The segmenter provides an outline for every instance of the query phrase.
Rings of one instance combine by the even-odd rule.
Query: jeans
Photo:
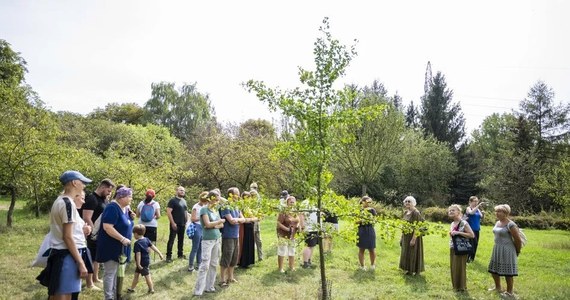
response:
[[[185,224],[177,224],[177,229],[175,230],[171,228],[173,227],[169,225],[170,232],[169,233],[169,238],[167,244],[167,248],[166,257],[168,258],[172,258],[172,248],[174,243],[174,239],[177,238],[178,240],[178,250],[177,254],[179,258],[184,256],[183,248],[184,242],[185,229]]]
[[[216,240],[202,240],[202,261],[200,265],[195,287],[194,291],[194,295],[202,295],[205,290],[213,292],[214,288],[217,270],[216,269],[219,264],[221,245],[221,237]]]
[[[202,246],[201,248],[202,240],[202,228],[200,224],[195,223],[196,227],[196,230],[194,235],[192,239],[192,246],[191,251],[189,257],[189,267],[192,268],[194,267],[194,261],[196,258],[196,266],[199,266],[202,260]]]
[[[116,280],[117,276],[116,276],[118,269],[119,265],[118,261],[110,260],[103,263],[104,267],[103,285],[104,287],[104,299],[115,299],[116,293],[116,287],[117,283]]]

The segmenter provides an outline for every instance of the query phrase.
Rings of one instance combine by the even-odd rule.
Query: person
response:
[[[374,218],[377,214],[376,210],[370,206],[372,204],[372,200],[369,196],[365,196],[360,200],[360,204],[362,208],[361,218],[357,221],[358,225],[358,240],[357,245],[359,249],[358,257],[359,261],[359,267],[362,271],[367,269],[364,265],[364,258],[365,250],[369,250],[370,264],[370,270],[375,271],[375,263],[376,255],[375,251],[376,245],[376,236],[374,226]]]
[[[471,196],[469,199],[469,205],[466,209],[466,213],[467,221],[474,233],[475,237],[473,240],[473,251],[469,254],[467,262],[471,262],[475,260],[476,252],[478,247],[478,243],[480,235],[480,231],[481,221],[484,217],[484,212],[480,208],[485,202],[479,202],[479,199],[475,196]]]
[[[108,203],[108,199],[112,192],[115,185],[110,179],[103,179],[99,184],[95,191],[86,196],[85,203],[80,211],[84,222],[93,228],[95,222],[99,217]],[[93,260],[93,273],[88,276],[86,280],[86,287],[88,288],[99,289],[93,284],[102,282],[99,278],[99,263]],[[96,259],[97,253],[97,242],[87,237],[87,246],[90,251],[92,257]]]
[[[211,293],[216,292],[215,287],[216,271],[219,261],[221,246],[221,234],[219,229],[223,228],[226,220],[220,217],[218,213],[217,206],[220,200],[220,196],[218,192],[212,190],[208,194],[208,205],[204,206],[200,211],[200,222],[203,229],[202,246],[202,258],[194,290],[194,295],[201,296],[204,292]]]
[[[226,220],[222,233],[222,253],[220,262],[221,270],[221,287],[227,287],[230,282],[237,282],[234,276],[234,270],[239,258],[238,252],[239,246],[239,226],[246,221],[241,211],[235,206],[240,197],[239,188],[233,187],[228,189],[228,201],[220,209],[220,217]]]
[[[200,210],[208,204],[208,191],[202,191],[199,196],[199,201],[192,208],[191,216],[191,220],[195,227],[195,232],[192,238],[192,246],[191,251],[189,257],[189,264],[188,271],[192,272],[199,269],[198,268],[201,262],[201,246],[203,231],[202,227],[200,223]],[[194,261],[196,261],[196,265],[194,265]]]
[[[280,194],[279,203],[280,208],[283,208],[287,206],[287,203],[286,203],[289,196],[289,194],[287,190],[283,190]]]
[[[254,239],[256,251],[257,253],[258,261],[262,261],[263,259],[263,253],[261,236],[260,231],[260,223],[259,219],[253,223],[254,229],[253,227],[254,233]],[[258,186],[255,182],[250,185],[250,196],[253,198],[257,199],[258,207],[261,203],[261,197],[258,191]]]
[[[81,200],[77,201],[76,195],[81,194],[86,185],[92,181],[79,172],[70,170],[63,173],[59,178],[64,188],[62,194],[53,202],[50,212],[50,231],[52,235],[50,242],[51,251],[46,267],[37,278],[41,284],[48,287],[49,299],[68,299],[77,298],[81,290],[81,278],[86,278],[89,272],[92,272],[91,258],[87,246],[85,234],[90,232],[91,227],[84,222],[76,208],[82,205]]]
[[[319,225],[317,217],[317,211],[316,207],[310,205],[309,201],[305,200],[302,207],[308,211],[304,213],[304,221],[302,227],[306,233],[305,243],[306,245],[302,253],[303,259],[303,263],[302,268],[306,269],[313,267],[311,259],[312,259],[313,252],[314,248],[319,243],[318,235]]]
[[[332,233],[339,231],[339,222],[338,217],[336,214],[325,209],[324,212],[324,222],[325,226],[324,227],[326,231],[323,237],[323,248],[325,252],[331,252],[333,247]]]
[[[127,291],[129,294],[134,292],[139,280],[139,275],[142,275],[145,279],[148,289],[148,293],[151,294],[155,292],[153,286],[153,282],[151,277],[149,268],[150,264],[150,250],[157,252],[161,260],[164,259],[162,254],[149,238],[145,236],[146,227],[142,224],[138,224],[133,227],[133,233],[135,237],[134,249],[136,266],[135,273],[131,287]]]
[[[184,250],[183,252],[185,227],[188,221],[187,205],[184,198],[185,194],[185,188],[179,185],[176,190],[176,196],[174,197],[168,202],[166,211],[170,225],[170,230],[167,244],[166,259],[167,262],[172,262],[172,250],[175,238],[179,239],[178,240],[177,254],[179,259],[185,259]]]
[[[491,291],[501,292],[504,297],[514,297],[513,291],[514,281],[513,277],[518,275],[518,256],[521,250],[522,244],[521,238],[519,234],[518,227],[509,217],[511,210],[510,206],[506,204],[502,204],[494,207],[494,209],[497,221],[493,229],[494,239],[494,244],[488,268],[488,272],[492,274],[495,286]],[[501,276],[505,277],[507,289],[504,293],[501,289]]]
[[[252,199],[255,203],[257,201],[251,197],[251,193],[247,191],[243,191],[241,195],[243,205],[243,209],[242,213],[246,219],[251,221],[249,222],[244,222],[240,224],[239,233],[239,238],[238,265],[243,268],[247,268],[255,263],[255,257],[254,222],[254,217],[253,212],[249,206]]]
[[[152,243],[156,245],[157,238],[157,234],[158,220],[161,216],[160,211],[160,204],[154,200],[156,194],[153,189],[148,189],[145,194],[145,199],[140,202],[137,207],[136,212],[136,217],[139,218],[139,224],[145,225],[145,230],[144,237],[148,238]],[[146,211],[149,211],[144,213],[149,215],[151,211],[153,216],[149,218],[141,215],[144,209]]]
[[[119,264],[129,263],[130,259],[130,249],[132,234],[133,222],[130,217],[130,212],[127,208],[130,204],[132,200],[132,189],[125,187],[120,187],[115,194],[115,199],[108,204],[102,214],[101,224],[103,230],[100,230],[97,240],[97,245],[98,251],[96,260],[104,265],[104,275],[103,282],[105,299],[115,299],[117,294],[121,292],[117,288],[118,283],[117,278],[117,273],[119,269]]]
[[[466,275],[466,265],[468,257],[468,254],[459,255],[455,253],[452,240],[454,236],[462,236],[468,238],[473,239],[475,235],[468,222],[462,220],[461,208],[458,204],[454,204],[448,207],[448,217],[452,220],[449,233],[450,237],[449,241],[450,251],[450,271],[453,290],[461,292],[467,290],[466,283],[467,280]]]
[[[404,274],[414,275],[424,271],[423,241],[421,235],[417,234],[415,229],[410,233],[402,233],[400,242],[401,250],[399,268],[406,272]],[[405,209],[403,219],[406,221],[412,223],[425,221],[416,207],[417,203],[415,197],[409,196],[404,199],[403,203]]]
[[[278,247],[277,251],[279,272],[284,274],[283,264],[285,256],[288,256],[289,270],[291,271],[295,271],[295,248],[296,244],[295,240],[295,236],[301,224],[301,217],[298,213],[292,212],[296,202],[296,198],[293,196],[287,196],[286,203],[287,207],[278,215],[276,230],[277,230],[278,242]]]

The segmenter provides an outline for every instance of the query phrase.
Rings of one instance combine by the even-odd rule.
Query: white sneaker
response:
[[[363,271],[366,271],[366,267],[364,266],[360,266],[359,269]]]
[[[375,265],[371,265],[370,268],[371,271],[374,271],[375,269]]]

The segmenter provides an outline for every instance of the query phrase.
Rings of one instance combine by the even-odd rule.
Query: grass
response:
[[[327,277],[331,280],[333,299],[499,299],[499,295],[487,292],[487,288],[493,287],[493,281],[486,269],[493,243],[491,227],[484,226],[481,231],[481,239],[476,261],[468,265],[468,293],[453,293],[450,281],[448,239],[437,236],[424,237],[426,272],[419,276],[404,276],[398,268],[399,250],[398,240],[386,241],[379,240],[377,244],[377,260],[375,272],[357,270],[357,248],[352,244],[336,239],[332,253],[326,255]],[[49,226],[47,216],[36,219],[31,212],[24,211],[19,204],[14,216],[14,226],[10,229],[5,227],[7,201],[0,200],[0,294],[0,299],[46,299],[48,290],[36,282],[35,278],[41,269],[29,267]],[[568,299],[570,290],[570,232],[557,230],[542,231],[534,230],[524,230],[530,242],[522,251],[519,261],[519,276],[515,278],[515,293],[522,299]],[[276,244],[274,218],[268,218],[262,222],[262,235],[264,244],[265,260],[248,269],[237,269],[236,275],[239,282],[215,294],[206,294],[202,299],[269,299],[273,298],[288,299],[317,299],[320,282],[319,269],[300,269],[300,254],[297,261],[298,271],[281,274],[277,272]],[[170,264],[157,260],[150,266],[157,293],[147,296],[145,281],[140,281],[135,294],[127,295],[125,299],[191,299],[197,273],[190,274],[186,270],[188,261],[176,260]],[[161,218],[159,226],[158,248],[164,253],[166,249],[167,229],[166,218]],[[102,299],[102,292],[86,291],[81,293],[81,299]],[[131,284],[133,269],[131,264],[127,269],[124,288]],[[190,240],[186,239],[185,252],[189,252],[191,245]],[[313,261],[318,265],[318,254],[315,250]]]

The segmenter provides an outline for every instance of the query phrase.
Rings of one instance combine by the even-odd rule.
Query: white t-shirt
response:
[[[143,224],[146,227],[157,227],[158,223],[156,218],[154,218],[149,222],[143,222],[139,216],[139,224]],[[160,211],[160,206],[158,202],[152,199],[150,203],[153,205],[156,214],[156,211]],[[139,214],[140,215],[143,206],[145,205],[144,200],[143,200],[138,204],[137,209],[137,211]]]
[[[73,223],[72,234],[73,239],[77,248],[83,248],[87,247],[83,229],[85,223],[81,217],[80,217],[74,202],[70,197],[59,196],[53,203],[50,213],[50,229],[52,236],[50,243],[50,248],[57,249],[68,249],[63,239],[63,225],[67,223]]]
[[[208,204],[202,205],[201,205],[199,201],[198,203],[194,204],[193,208],[192,206],[192,211],[196,210],[196,214],[199,218],[200,220],[200,212],[201,208],[206,206]],[[195,223],[196,225],[200,225],[200,221],[196,221],[198,222],[192,222]]]

